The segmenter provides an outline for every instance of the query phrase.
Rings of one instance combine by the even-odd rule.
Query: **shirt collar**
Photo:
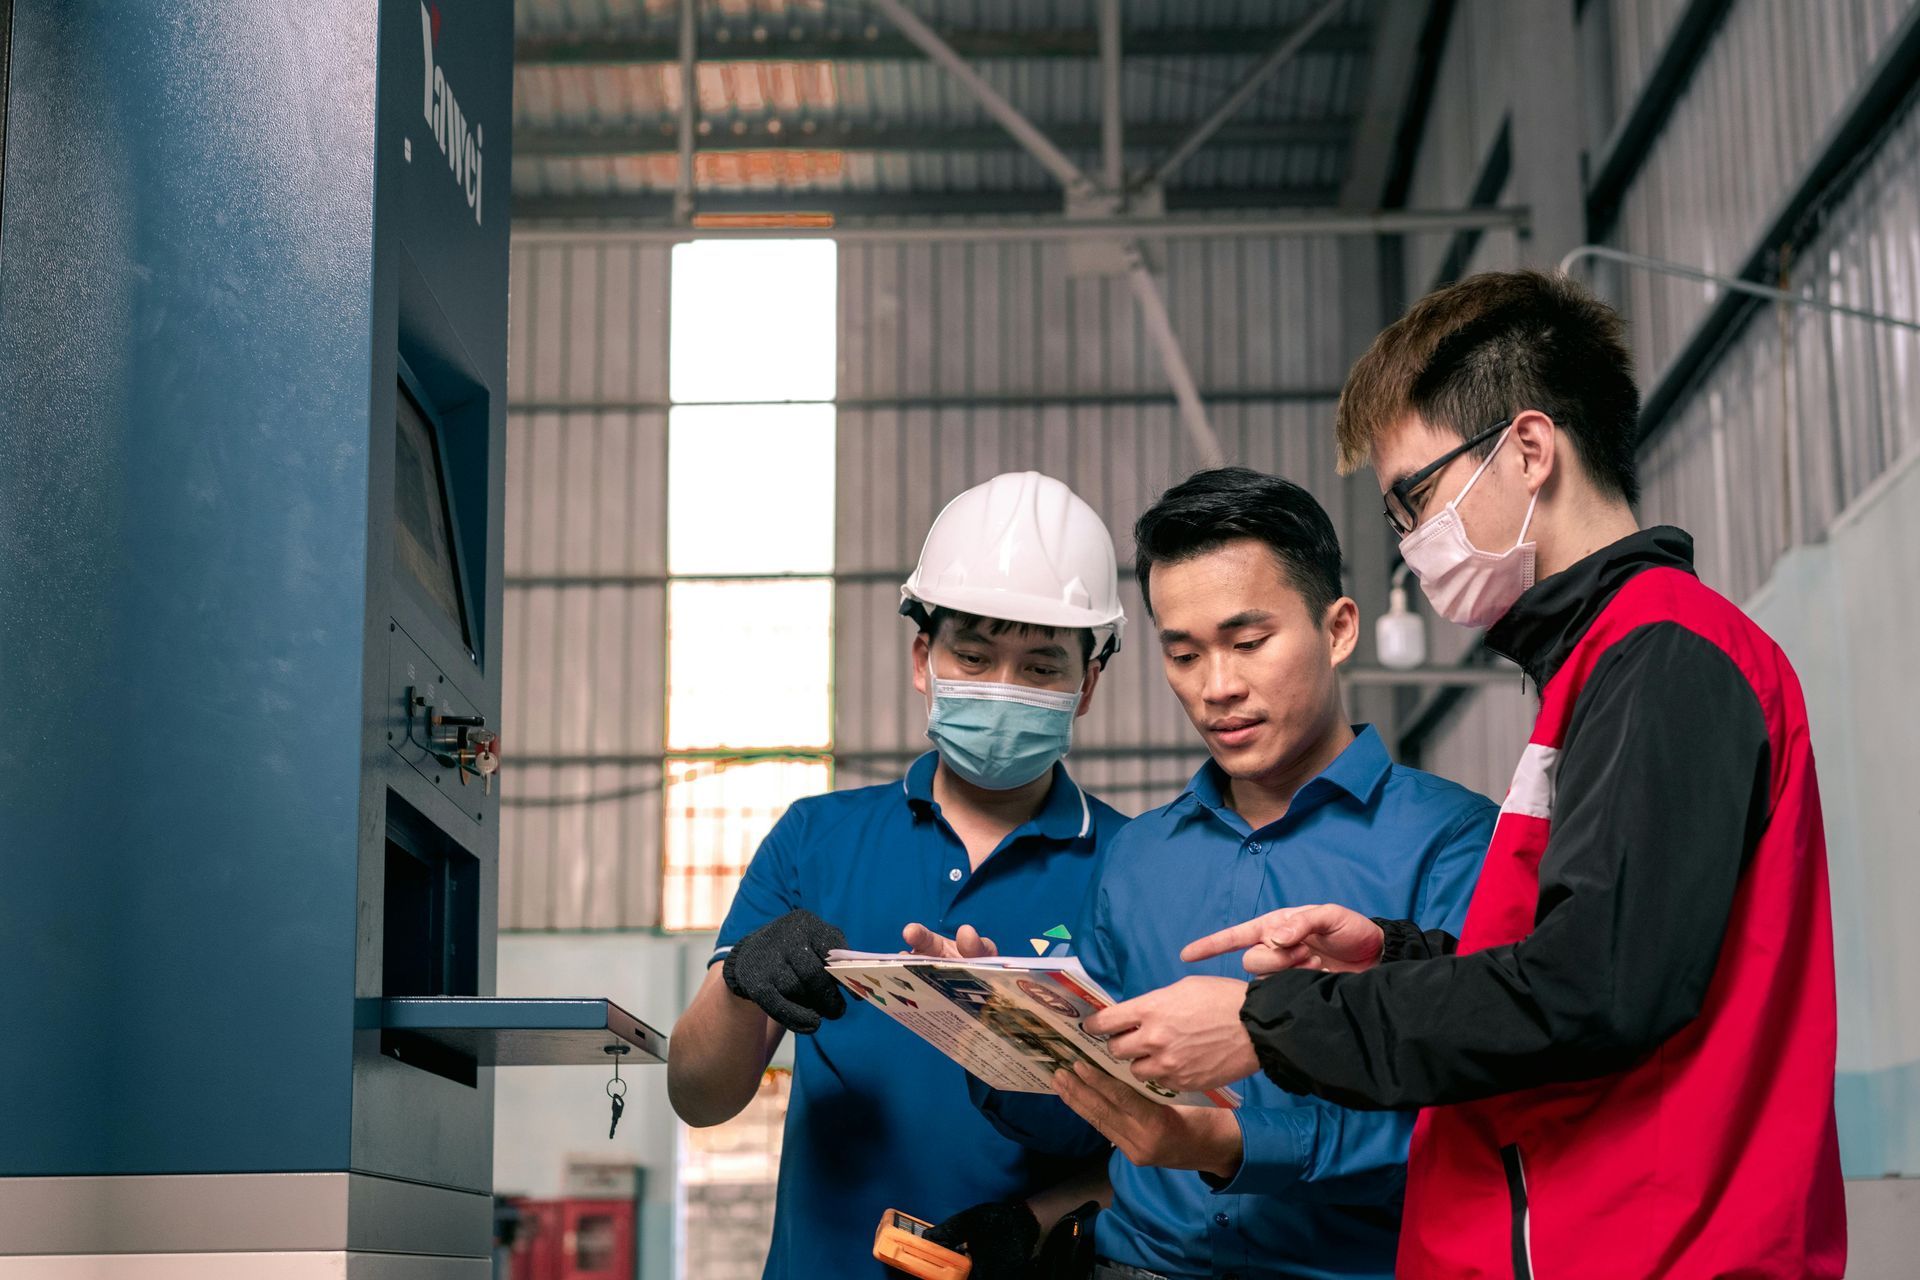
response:
[[[1033,834],[1058,842],[1071,841],[1089,836],[1093,826],[1090,805],[1084,793],[1060,762],[1053,765],[1052,784],[1046,799],[1035,816],[1015,831],[1015,835]],[[932,814],[937,808],[933,788],[938,759],[938,751],[929,751],[914,761],[902,783],[903,791],[910,806],[918,813]]]
[[[1548,683],[1592,624],[1622,586],[1647,568],[1670,567],[1693,573],[1693,543],[1690,535],[1674,527],[1656,527],[1637,531],[1532,586],[1485,635],[1485,648],[1520,665],[1538,689]]]
[[[916,808],[934,805],[933,785],[938,759],[937,751],[928,751],[915,760],[902,783],[903,791],[910,805]]]
[[[1320,781],[1340,790],[1363,804],[1369,803],[1375,796],[1391,769],[1391,759],[1375,728],[1369,724],[1353,726],[1355,738],[1308,786]]]
[[[1299,789],[1289,812],[1296,812],[1302,800],[1311,801],[1314,794],[1331,790],[1342,792],[1364,805],[1372,802],[1391,769],[1391,760],[1375,728],[1370,725],[1354,726],[1355,739],[1327,766]],[[1190,802],[1218,816],[1232,812],[1226,801],[1226,776],[1215,761],[1209,759],[1199,769],[1175,803]]]

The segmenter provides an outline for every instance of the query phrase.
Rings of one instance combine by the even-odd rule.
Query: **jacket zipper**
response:
[[[1502,1147],[1500,1152],[1505,1172],[1512,1212],[1510,1245],[1514,1280],[1535,1280],[1531,1256],[1529,1195],[1520,1147],[1515,1144]]]

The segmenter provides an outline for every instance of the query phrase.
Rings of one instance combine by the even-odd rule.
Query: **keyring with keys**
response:
[[[631,1046],[621,1044],[606,1046],[604,1051],[613,1059],[613,1077],[605,1084],[605,1092],[611,1100],[611,1121],[609,1129],[609,1141],[613,1138],[625,1106],[624,1100],[628,1085],[619,1075],[620,1058],[631,1052]]]

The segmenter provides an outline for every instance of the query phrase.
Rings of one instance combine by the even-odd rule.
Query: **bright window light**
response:
[[[672,751],[768,748],[827,749],[831,742],[833,587],[829,578],[788,581],[673,581],[669,587],[668,749]]]
[[[695,241],[675,246],[672,259],[670,333],[670,397],[674,402],[825,401],[834,398],[836,381],[837,245],[825,240],[770,240],[762,241]]]
[[[829,241],[691,242],[673,250],[670,328],[668,671],[662,922],[669,929],[717,929],[758,844],[793,800],[831,788],[835,477],[837,247]],[[723,753],[730,758],[676,755],[685,752]]]
[[[669,569],[672,574],[831,573],[834,562],[835,414],[832,404],[680,406],[671,409],[669,431]]]
[[[794,800],[831,789],[831,765],[824,759],[740,761],[682,760],[670,762],[665,797],[665,844],[663,898],[663,927],[677,930],[716,929],[723,920],[740,878],[762,839]]]
[[[753,1101],[738,1116],[717,1126],[695,1129],[682,1124],[675,1168],[680,1184],[681,1234],[684,1250],[682,1278],[757,1274],[770,1245],[778,1169],[791,1090],[791,1068],[768,1067]]]

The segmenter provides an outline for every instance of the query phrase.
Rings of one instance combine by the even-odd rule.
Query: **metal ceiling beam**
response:
[[[782,150],[860,153],[965,153],[1015,150],[1020,145],[996,124],[950,126],[783,120],[752,122],[741,132],[720,125],[697,140],[701,152],[728,152]],[[570,129],[515,128],[515,157],[624,157],[674,152],[678,117],[661,117],[616,128]],[[1245,148],[1344,145],[1355,123],[1351,117],[1335,117],[1315,120],[1235,123],[1220,132],[1216,145]],[[1075,124],[1047,129],[1062,150],[1087,154],[1104,149],[1103,124]],[[1140,149],[1155,150],[1178,141],[1186,132],[1185,125],[1136,125],[1127,131],[1126,144]]]
[[[1204,468],[1220,467],[1225,460],[1222,446],[1208,419],[1205,406],[1172,324],[1161,290],[1137,245],[1130,242],[1125,247],[1129,282],[1149,337],[1156,347],[1162,368],[1174,393],[1183,425]]]
[[[1162,185],[1234,115],[1247,104],[1272,74],[1299,54],[1319,29],[1327,24],[1348,0],[1325,0],[1321,7],[1279,41],[1262,61],[1202,119],[1155,170],[1150,180],[1152,184]]]
[[[679,102],[676,123],[676,182],[674,204],[675,221],[684,224],[690,222],[693,211],[695,190],[694,154],[698,103],[697,64],[697,0],[679,0],[678,47]]]
[[[1638,269],[1708,284],[1768,301],[1809,308],[1833,315],[1920,332],[1920,320],[1838,304],[1816,296],[1760,284],[1749,280],[1708,272],[1698,268],[1595,244],[1576,247],[1561,259],[1558,269],[1561,274],[1570,275],[1575,264],[1589,258],[1609,261]]]
[[[944,395],[841,395],[833,401],[841,412],[908,414],[902,425],[911,426],[925,415],[967,410],[996,409],[1039,413],[1054,410],[1164,408],[1166,395],[1155,392],[1106,390],[1102,391],[1010,393],[961,392]],[[509,414],[549,416],[561,420],[610,414],[663,413],[674,406],[669,399],[608,399],[510,400]],[[1341,387],[1302,385],[1226,388],[1201,391],[1207,402],[1249,405],[1312,403],[1325,406],[1338,399]]]
[[[1416,47],[1413,66],[1401,117],[1397,124],[1388,169],[1386,191],[1381,203],[1383,207],[1398,207],[1406,203],[1433,99],[1437,89],[1441,62],[1460,0],[1429,0]]]
[[[890,21],[929,59],[946,70],[972,94],[983,110],[1011,134],[1071,195],[1092,196],[1094,185],[1065,153],[933,30],[899,0],[869,0]]]
[[[1122,86],[1123,58],[1121,0],[1101,0],[1099,12],[1100,58],[1102,95],[1102,160],[1103,184],[1110,193],[1122,191],[1125,181],[1124,156],[1124,106]]]
[[[1399,670],[1375,666],[1348,665],[1340,668],[1341,679],[1351,687],[1392,687],[1458,689],[1497,686],[1513,687],[1524,678],[1523,673],[1511,665],[1498,668],[1472,667],[1427,667]]]
[[[1004,126],[1063,185],[1069,208],[1087,208],[1102,194],[1116,204],[1122,201],[1120,143],[1120,38],[1118,5],[1111,0],[1104,5],[1105,143],[1115,180],[1100,189],[1058,146],[994,89],[981,75],[899,0],[869,0],[918,47],[969,89],[987,113]],[[1137,243],[1125,235],[1118,237],[1130,284],[1178,405],[1183,422],[1204,464],[1218,467],[1224,456],[1171,322],[1159,287]],[[1074,218],[1074,223],[1087,224],[1090,219]]]
[[[525,221],[537,206],[517,204],[513,239],[524,244],[545,241],[630,243],[673,242],[689,239],[827,239],[847,243],[1063,242],[1072,240],[1246,238],[1448,233],[1463,228],[1525,228],[1526,210],[1505,208],[1476,209],[1392,210],[1365,213],[1303,210],[1288,212],[1074,220],[1056,216],[969,222],[858,223],[827,228],[680,228],[665,224],[622,227],[528,226]],[[951,198],[935,196],[944,206],[927,212],[965,213]],[[613,200],[595,198],[600,203],[581,202],[582,207],[613,209],[619,206]],[[768,201],[755,201],[740,207],[765,211]],[[831,207],[830,199],[795,209]],[[570,217],[596,216],[589,212],[571,212]]]
[[[1671,33],[1632,103],[1626,109],[1601,149],[1586,195],[1588,240],[1602,241],[1610,234],[1621,202],[1709,48],[1733,0],[1690,0],[1672,21]]]
[[[1487,207],[1496,204],[1507,186],[1513,171],[1512,118],[1510,114],[1503,123],[1481,164],[1467,198],[1470,207]],[[1453,282],[1463,276],[1485,233],[1484,229],[1474,228],[1457,231],[1426,289],[1431,292]]]
[[[1426,0],[1386,0],[1378,21],[1378,32],[1370,61],[1368,89],[1362,113],[1351,134],[1347,177],[1341,200],[1342,207],[1367,209],[1383,205],[1397,131],[1414,83],[1421,33],[1428,7]]]
[[[708,31],[699,37],[699,54],[703,62],[822,61],[918,61],[918,48],[900,34],[875,27],[850,32],[804,27],[794,31],[764,31],[765,39],[755,39],[752,32]],[[668,34],[633,36],[611,35],[522,37],[516,44],[516,65],[524,67],[656,66],[670,69],[678,64],[678,37]],[[961,56],[973,59],[1089,59],[1099,57],[1098,29],[1057,30],[947,30],[940,34]],[[1242,57],[1285,37],[1291,29],[1264,27],[1136,29],[1128,58]],[[1311,55],[1347,55],[1366,52],[1373,42],[1370,26],[1355,23],[1322,27],[1302,52]]]
[[[837,219],[953,217],[1005,217],[1061,214],[1062,196],[1055,188],[990,189],[900,192],[883,191],[727,191],[700,195],[699,212],[706,214],[827,214]],[[561,220],[591,219],[665,226],[672,218],[672,199],[668,191],[627,194],[516,196],[514,202],[515,228]],[[1236,210],[1294,213],[1331,207],[1337,193],[1332,187],[1290,188],[1187,188],[1169,194],[1167,204],[1171,212],[1229,211]]]

